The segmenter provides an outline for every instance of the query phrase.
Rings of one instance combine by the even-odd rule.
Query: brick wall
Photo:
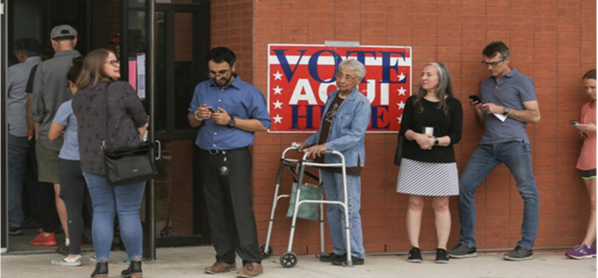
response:
[[[467,95],[478,93],[479,82],[488,75],[480,64],[482,48],[491,41],[503,40],[512,50],[512,67],[534,79],[542,117],[541,123],[527,125],[532,147],[533,164],[541,201],[540,225],[536,247],[573,246],[581,240],[585,232],[589,210],[588,198],[575,166],[581,144],[567,121],[579,118],[580,107],[587,99],[580,86],[582,73],[596,66],[596,1],[552,0],[488,1],[480,0],[364,0],[360,1],[306,0],[240,0],[212,1],[212,45],[226,45],[238,54],[237,70],[243,79],[252,83],[265,93],[267,89],[267,43],[323,44],[325,40],[358,41],[363,45],[393,45],[413,47],[414,85],[419,83],[418,72],[427,61],[443,61],[452,73],[456,97],[464,103],[464,137],[456,147],[458,168],[462,170],[475,148],[482,134],[467,103]],[[368,134],[366,138],[367,161],[362,176],[362,212],[365,248],[368,253],[407,251],[409,247],[405,230],[406,196],[395,193],[398,168],[392,165],[396,139],[395,134]],[[506,167],[500,166],[480,185],[476,193],[478,217],[476,232],[479,249],[514,247],[519,239],[523,205],[514,180]],[[291,142],[305,139],[308,135],[257,133],[254,148],[253,194],[260,244],[265,241],[275,185],[280,154]],[[298,254],[319,252],[318,223],[299,220],[293,251]],[[275,216],[272,244],[277,255],[287,248],[290,220],[285,217],[288,201],[282,200]],[[424,214],[420,243],[424,250],[433,249],[436,245],[433,213],[428,199]],[[451,198],[453,225],[449,243],[450,248],[458,242],[459,223],[456,198]],[[290,178],[285,176],[284,191],[288,192]]]
[[[211,43],[212,47],[221,46],[225,46],[231,48],[235,53],[237,57],[236,70],[240,75],[243,80],[250,81],[253,79],[253,68],[252,64],[253,54],[253,32],[252,23],[254,19],[253,10],[254,4],[252,0],[226,0],[224,1],[211,1]]]

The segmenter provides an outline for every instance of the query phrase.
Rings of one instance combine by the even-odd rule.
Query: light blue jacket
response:
[[[328,138],[326,143],[324,144],[328,149],[341,152],[345,158],[346,167],[357,167],[358,156],[362,168],[365,163],[365,150],[364,141],[367,129],[370,123],[371,109],[369,100],[356,87],[347,97],[335,113],[331,124]],[[323,116],[319,131],[304,141],[310,146],[316,144],[320,135],[324,118]],[[339,92],[338,90],[331,93],[327,100],[325,110],[322,116],[326,114],[332,102]],[[326,163],[340,163],[340,158],[335,155],[328,155],[324,158]]]

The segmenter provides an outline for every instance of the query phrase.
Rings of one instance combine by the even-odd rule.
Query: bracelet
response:
[[[27,136],[32,136],[35,134],[32,132],[27,132]]]
[[[199,121],[202,122],[203,120],[204,119],[200,119],[197,115],[196,113],[197,113],[196,111],[194,114],[194,118]]]

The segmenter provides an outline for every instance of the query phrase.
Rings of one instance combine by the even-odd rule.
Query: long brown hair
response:
[[[448,107],[446,103],[446,96],[453,96],[452,79],[450,73],[448,69],[443,63],[439,62],[428,62],[424,67],[431,65],[436,67],[439,78],[439,83],[436,89],[435,94],[439,101],[437,108],[443,111],[447,117],[449,113]],[[418,92],[414,101],[414,105],[416,108],[418,113],[423,113],[423,108],[421,104],[421,100],[428,92],[422,88],[420,83],[418,90]]]
[[[107,75],[104,71],[104,67],[105,61],[109,54],[114,52],[107,49],[98,49],[89,53],[85,58],[83,62],[83,66],[80,74],[76,82],[76,86],[81,89],[91,84],[91,87],[95,87],[99,81],[115,81]]]

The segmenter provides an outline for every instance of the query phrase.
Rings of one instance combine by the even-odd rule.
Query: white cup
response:
[[[423,132],[424,134],[433,136],[434,134],[434,128],[432,127],[423,127]]]

